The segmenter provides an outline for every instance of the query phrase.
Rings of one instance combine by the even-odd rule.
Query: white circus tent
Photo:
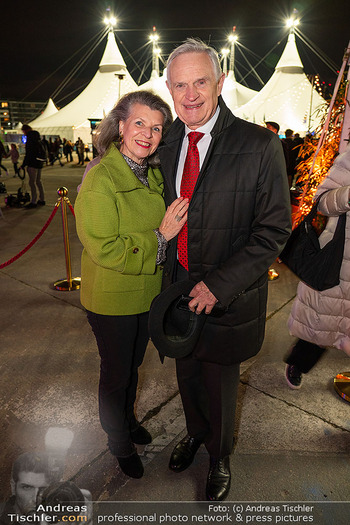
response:
[[[237,82],[235,76],[234,71],[229,71],[225,79],[223,86],[222,92],[222,96],[227,106],[233,111],[250,101],[258,92],[247,87]]]
[[[302,63],[296,45],[294,32],[290,32],[287,44],[271,78],[259,92],[246,104],[235,110],[235,115],[249,121],[262,125],[267,121],[274,121],[278,123],[282,132],[289,128],[303,134],[318,127],[322,113],[321,108],[326,102],[311,84],[304,72]]]
[[[32,121],[31,121],[30,125],[35,129],[37,124],[44,119],[57,113],[59,111],[58,110],[52,99],[53,98],[49,98],[48,102],[44,110],[37,118]]]
[[[158,95],[169,104],[174,118],[176,118],[176,115],[172,98],[168,88],[167,89],[166,80],[167,80],[166,67],[164,70],[162,75],[160,76],[158,72],[157,68],[152,70],[150,80],[139,86],[139,90],[148,90]]]
[[[91,142],[91,128],[89,119],[101,119],[112,109],[119,98],[126,93],[136,90],[137,86],[128,71],[125,63],[115,40],[114,34],[111,30],[108,34],[107,44],[97,72],[86,88],[71,102],[51,116],[33,121],[36,130],[42,135],[58,135],[75,142],[79,136],[84,142]]]

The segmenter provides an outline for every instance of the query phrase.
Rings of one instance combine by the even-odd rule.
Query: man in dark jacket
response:
[[[289,195],[282,148],[278,137],[261,127],[236,118],[226,106],[220,96],[224,80],[215,50],[194,39],[189,39],[170,55],[167,68],[168,84],[178,116],[158,150],[165,180],[165,194],[168,205],[187,187],[188,171],[195,173],[195,168],[188,169],[189,147],[193,140],[188,135],[195,130],[199,159],[199,174],[195,184],[188,211],[187,254],[183,263],[183,241],[171,242],[164,271],[164,288],[176,280],[190,278],[197,282],[190,294],[193,298],[189,304],[190,308],[197,313],[205,312],[208,317],[193,353],[176,361],[177,376],[186,418],[188,434],[174,449],[168,466],[175,472],[181,472],[190,465],[201,443],[205,444],[210,456],[210,463],[206,489],[207,500],[224,500],[228,495],[231,479],[229,458],[233,445],[234,418],[239,377],[239,363],[255,355],[262,345],[265,325],[267,292],[267,271],[282,249],[290,233],[290,214]],[[211,317],[210,312],[218,301],[227,312],[221,317]]]
[[[26,124],[22,125],[22,130],[26,138],[26,150],[25,157],[23,161],[22,168],[27,167],[27,171],[29,178],[29,183],[31,191],[31,201],[25,208],[29,209],[34,208],[38,205],[45,205],[44,189],[41,180],[41,170],[43,166],[44,159],[41,158],[40,137],[39,133]],[[39,200],[37,200],[37,195],[36,186],[39,191]]]

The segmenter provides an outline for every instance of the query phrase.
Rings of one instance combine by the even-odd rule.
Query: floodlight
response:
[[[300,20],[298,19],[291,18],[286,21],[286,24],[288,28],[293,28],[297,26],[298,24],[299,26]]]

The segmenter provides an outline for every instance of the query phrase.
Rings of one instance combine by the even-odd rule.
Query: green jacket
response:
[[[163,180],[160,170],[149,168],[148,173],[149,188],[142,184],[129,167],[116,147],[112,145],[100,162],[90,170],[85,178],[75,203],[76,223],[78,236],[83,245],[81,268],[82,279],[81,292],[81,303],[87,309],[95,313],[106,315],[130,315],[148,311],[153,298],[160,292],[162,275],[161,268],[156,265],[158,242],[153,229],[158,228],[165,213],[165,206],[163,198]]]

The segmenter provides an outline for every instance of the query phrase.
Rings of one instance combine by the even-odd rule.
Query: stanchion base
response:
[[[337,393],[345,400],[349,402],[350,402],[350,372],[344,372],[336,375],[334,379],[334,387]]]
[[[78,277],[68,281],[67,279],[63,279],[56,282],[54,284],[55,289],[59,290],[60,291],[68,291],[77,290],[80,288],[81,284],[81,279],[82,278]]]

